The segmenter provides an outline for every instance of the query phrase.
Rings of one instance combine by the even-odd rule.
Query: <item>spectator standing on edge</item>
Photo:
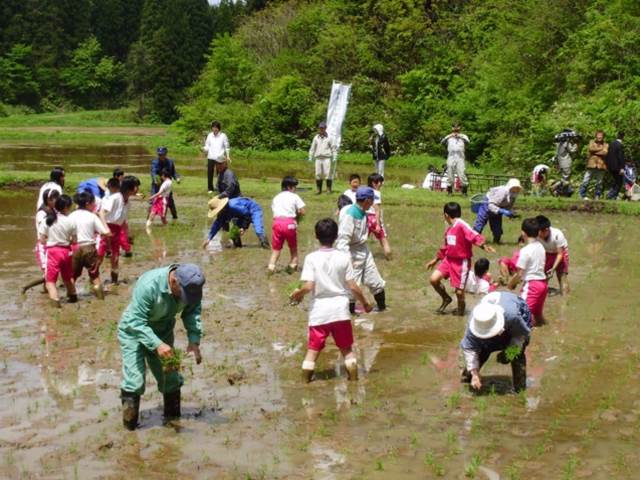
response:
[[[580,186],[579,193],[582,200],[590,200],[587,196],[587,191],[592,180],[595,181],[594,193],[594,197],[597,201],[601,196],[604,173],[606,166],[605,160],[608,152],[608,145],[604,140],[605,134],[601,129],[595,132],[595,139],[590,141],[588,147],[587,162],[587,166],[582,184]]]
[[[465,171],[465,146],[469,144],[469,138],[464,134],[460,133],[461,130],[458,124],[454,124],[451,133],[443,138],[440,143],[446,145],[448,153],[447,158],[447,175],[448,179],[447,192],[451,196],[455,182],[455,175],[457,174],[461,182],[463,195],[467,196],[468,182]]]
[[[607,199],[612,200],[617,199],[624,180],[625,157],[624,155],[623,140],[625,135],[624,132],[618,132],[616,139],[609,146],[606,158],[606,165],[613,178],[614,183],[607,195]]]
[[[573,129],[565,128],[561,133],[555,136],[555,140],[557,144],[555,159],[558,165],[561,177],[560,181],[553,184],[551,188],[553,194],[557,196],[564,196],[569,197],[573,192],[570,182],[571,174],[572,162],[578,151],[578,144],[579,136]]]
[[[180,175],[176,172],[174,160],[167,158],[168,148],[163,146],[157,149],[157,158],[152,160],[151,169],[151,194],[154,195],[158,192],[162,182],[160,178],[162,171],[166,169],[168,171],[170,179],[180,183]],[[167,207],[171,212],[173,219],[177,219],[177,212],[172,191],[167,198]]]
[[[391,155],[391,151],[388,138],[384,133],[384,129],[382,124],[377,124],[373,126],[374,134],[369,139],[370,147],[372,151],[375,169],[376,173],[384,177],[385,164]]]
[[[317,194],[321,194],[322,190],[322,180],[326,178],[327,193],[332,193],[332,162],[336,161],[337,150],[333,142],[329,137],[327,133],[327,126],[326,122],[320,122],[318,126],[319,132],[314,138],[309,151],[308,158],[310,162],[315,160],[315,166]]]
[[[213,121],[211,124],[211,131],[206,138],[203,149],[207,154],[207,171],[208,191],[209,195],[214,193],[213,182],[213,173],[218,163],[231,161],[229,152],[230,150],[229,142],[226,134],[221,131],[221,124],[217,121]]]

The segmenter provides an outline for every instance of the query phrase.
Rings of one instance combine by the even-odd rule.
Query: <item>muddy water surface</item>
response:
[[[81,303],[53,311],[37,288],[21,297],[18,287],[38,275],[33,255],[32,191],[0,196],[0,289],[4,294],[0,311],[0,478],[320,478],[439,478],[637,478],[640,428],[640,345],[636,339],[640,261],[627,247],[638,231],[635,218],[556,214],[552,221],[566,232],[571,245],[571,296],[550,296],[547,305],[548,326],[535,330],[529,350],[529,389],[523,395],[510,395],[510,369],[490,360],[483,371],[486,387],[483,395],[474,395],[458,382],[458,343],[465,327],[463,318],[434,315],[438,300],[427,284],[423,265],[438,248],[444,226],[439,211],[404,207],[384,210],[395,256],[391,262],[377,259],[388,286],[389,312],[357,317],[355,331],[362,376],[360,382],[346,382],[335,346],[329,346],[319,360],[319,380],[304,386],[298,377],[306,335],[306,306],[287,307],[284,291],[293,278],[283,272],[268,278],[264,270],[269,254],[259,248],[251,230],[246,236],[246,248],[209,254],[197,248],[208,227],[200,198],[179,198],[180,221],[164,228],[156,227],[151,238],[143,233],[145,204],[135,204],[131,212],[136,254],[121,267],[128,284],[112,287],[104,303],[87,296],[86,279],[80,280]],[[161,426],[161,397],[151,376],[142,403],[141,429],[131,434],[121,428],[119,404],[120,357],[114,330],[137,276],[155,266],[182,261],[200,262],[207,276],[203,321],[203,365],[186,360],[183,394],[184,418],[170,426]],[[300,247],[303,253],[315,248],[312,233],[313,220],[332,213],[334,200],[305,194],[310,216],[300,226]],[[509,221],[506,238],[516,239],[517,225]],[[515,245],[500,246],[500,255],[510,255]],[[179,328],[177,346],[185,346],[184,332]],[[268,198],[258,198],[268,208]],[[380,246],[370,243],[377,255]]]

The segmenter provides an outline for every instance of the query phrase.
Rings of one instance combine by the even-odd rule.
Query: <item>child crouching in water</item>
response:
[[[272,252],[268,266],[269,273],[274,273],[279,258],[285,242],[285,240],[289,248],[291,258],[287,271],[292,272],[296,270],[298,266],[297,233],[297,219],[304,215],[305,202],[295,193],[298,184],[298,180],[291,176],[285,176],[281,183],[281,192],[273,198],[271,207],[273,214],[272,237]]]
[[[41,241],[46,242],[47,260],[45,278],[45,285],[52,304],[57,307],[61,306],[56,284],[59,275],[61,276],[66,288],[69,303],[74,303],[78,300],[73,277],[71,244],[75,243],[76,232],[74,223],[68,217],[73,201],[68,195],[62,195],[55,201],[55,208],[48,212],[42,232]]]
[[[327,218],[316,222],[314,234],[322,247],[306,256],[301,276],[304,286],[291,293],[291,301],[300,302],[308,292],[313,295],[309,310],[308,349],[302,365],[303,378],[309,383],[312,378],[317,358],[324,347],[327,338],[330,334],[344,357],[348,378],[357,381],[357,358],[352,350],[353,335],[349,305],[351,291],[367,312],[372,311],[372,306],[365,298],[355,279],[350,254],[332,248],[338,236],[338,226],[334,220]]]
[[[148,199],[152,202],[146,224],[146,230],[148,234],[150,234],[153,221],[157,215],[159,216],[163,225],[167,225],[166,215],[168,204],[168,200],[172,191],[172,180],[170,171],[165,168],[160,173],[160,178],[162,182],[157,193],[154,194]]]
[[[473,270],[469,272],[468,278],[465,287],[465,292],[472,294],[487,294],[496,290],[498,285],[494,283],[489,271],[490,267],[490,261],[486,258],[480,258],[475,262]]]

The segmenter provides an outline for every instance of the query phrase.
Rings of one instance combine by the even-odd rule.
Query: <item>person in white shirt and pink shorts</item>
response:
[[[297,220],[304,215],[305,202],[295,192],[298,184],[298,180],[291,176],[285,176],[281,183],[281,192],[273,198],[272,203],[273,220],[272,229],[272,252],[268,267],[270,273],[274,272],[284,244],[286,242],[289,248],[291,259],[287,270],[290,273],[296,270],[298,266],[297,233]]]

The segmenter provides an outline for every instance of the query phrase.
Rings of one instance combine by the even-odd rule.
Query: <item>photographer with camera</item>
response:
[[[566,128],[554,137],[557,144],[556,154],[554,158],[558,165],[561,177],[559,181],[555,182],[551,187],[551,191],[553,195],[570,197],[573,192],[570,183],[572,163],[578,152],[578,144],[581,136],[572,129]]]

